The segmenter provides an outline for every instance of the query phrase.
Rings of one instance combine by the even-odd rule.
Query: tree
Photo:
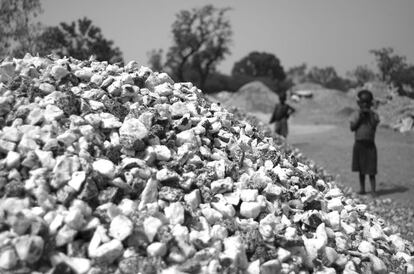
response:
[[[114,46],[113,41],[104,38],[100,28],[93,25],[91,20],[85,17],[83,19],[79,19],[69,24],[62,22],[59,26],[47,27],[39,37],[39,42],[37,45],[37,50],[40,54],[44,55],[52,53],[62,56],[70,56],[82,60],[87,59],[93,56],[99,61],[107,61],[111,63],[123,62],[122,54],[119,48]]]
[[[324,68],[312,67],[309,71],[307,75],[308,80],[315,83],[320,84],[324,86],[327,86],[330,81],[331,83],[334,79],[338,78],[336,71],[333,67],[329,66]]]
[[[33,19],[42,11],[41,7],[40,0],[32,0],[28,1],[24,0],[0,0],[0,57],[7,55],[21,55],[27,52],[32,52],[32,47],[36,38],[40,25],[33,22]]]
[[[407,66],[405,57],[395,54],[393,48],[384,48],[377,50],[370,50],[370,53],[374,55],[375,57],[380,74],[381,80],[390,83],[393,81],[392,79],[395,74],[402,70]]]
[[[355,86],[355,83],[348,79],[340,77],[337,73],[334,67],[328,66],[329,67],[320,68],[316,67],[312,67],[307,74],[307,81],[319,84],[325,87],[325,88],[341,90],[342,91],[346,91],[350,88]]]
[[[173,44],[169,49],[167,53],[167,57],[166,66],[171,70],[171,74],[180,81],[186,81],[188,78],[185,72],[196,73],[199,79],[199,87],[203,89],[207,78],[216,68],[220,61],[222,61],[226,55],[230,53],[229,46],[231,41],[232,31],[229,20],[224,17],[229,8],[217,8],[212,5],[207,5],[201,8],[195,8],[190,11],[186,10],[181,11],[176,15],[176,19],[172,26]]]
[[[287,71],[287,78],[294,83],[296,83],[296,84],[304,82],[306,79],[307,64],[305,63],[302,64],[291,68]]]
[[[161,49],[152,49],[151,51],[147,53],[148,59],[148,64],[150,68],[154,71],[158,71],[159,72],[163,70],[162,58],[163,50]]]
[[[369,82],[375,79],[375,74],[369,67],[365,65],[361,65],[359,66],[358,66],[352,71],[348,73],[349,77],[353,78],[355,82],[359,85],[363,85],[364,83]]]
[[[280,63],[280,61],[274,54],[263,52],[259,52],[255,51],[250,53],[239,61],[235,63],[232,69],[232,77],[243,77],[247,79],[252,79],[249,81],[257,80],[261,81],[271,89],[277,93],[283,92],[291,85],[291,81],[286,81],[286,75],[283,68]]]
[[[267,77],[273,80],[278,80],[283,81],[286,77],[284,70],[280,63],[280,61],[274,54],[254,51],[249,54],[234,64],[232,71],[232,76],[241,75],[245,75],[255,77]]]
[[[405,95],[414,98],[414,65],[407,65],[402,69],[400,69],[397,73],[393,73],[392,78],[392,84],[398,88],[398,91],[400,95]]]

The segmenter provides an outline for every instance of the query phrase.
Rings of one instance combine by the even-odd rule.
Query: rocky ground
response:
[[[101,62],[84,60],[34,57],[28,55],[22,59],[5,59],[0,65],[0,268],[3,273],[258,273],[413,273],[414,247],[383,219],[369,210],[369,206],[349,196],[326,172],[278,137],[272,135],[257,121],[236,110],[230,111],[205,99],[201,91],[190,83],[174,83],[167,74],[154,72],[133,62],[121,67]]]

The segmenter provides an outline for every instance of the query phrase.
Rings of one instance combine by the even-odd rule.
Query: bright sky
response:
[[[96,0],[41,0],[44,12],[39,18],[45,25],[56,25],[61,22],[71,22],[85,16],[91,19],[94,25],[100,27],[105,37],[113,41],[122,51],[126,62],[134,60],[145,66],[148,60],[147,53],[152,49],[163,48],[165,53],[172,42],[171,27],[177,13],[182,10],[188,10],[211,3],[217,7],[232,7],[227,16],[232,24],[233,36],[232,53],[219,65],[218,70],[227,74],[232,70],[233,64],[253,51],[261,51],[274,54],[281,60],[282,65],[285,69],[305,63],[310,67],[315,66],[321,67],[332,66],[342,75],[360,65],[366,64],[374,68],[374,58],[369,49],[379,49],[383,47],[393,47],[397,54],[406,56],[410,63],[414,63],[414,37],[413,33],[414,21],[414,1],[410,0],[294,0],[208,0]]]

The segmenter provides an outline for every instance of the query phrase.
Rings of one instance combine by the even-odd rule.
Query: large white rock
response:
[[[397,251],[404,252],[405,250],[405,241],[399,236],[394,234],[389,236],[389,240],[390,240],[392,245]]]
[[[13,151],[8,151],[5,161],[6,165],[7,168],[10,169],[18,167],[20,165],[20,161],[21,157],[20,153]]]
[[[86,222],[81,210],[80,209],[75,207],[71,207],[67,213],[64,218],[64,222],[70,227],[76,230],[80,230],[85,226]]]
[[[148,136],[148,130],[143,123],[139,120],[135,118],[130,118],[132,119],[125,120],[119,130],[120,137],[130,139],[133,143],[133,141],[140,140]]]
[[[223,218],[223,215],[218,211],[212,208],[208,205],[204,204],[200,204],[201,212],[206,219],[207,219],[208,223],[212,225],[216,223],[221,222]]]
[[[3,127],[0,136],[1,134],[1,139],[17,143],[18,142],[21,140],[22,134],[22,133],[18,128],[14,127]]]
[[[167,252],[167,247],[165,243],[159,242],[154,242],[149,245],[148,246],[146,250],[148,255],[150,256],[157,257],[163,257]]]
[[[258,194],[259,194],[257,189],[241,189],[240,192],[240,199],[244,202],[255,202],[257,198]]]
[[[116,239],[122,241],[132,234],[133,228],[133,224],[131,220],[127,217],[123,215],[116,215],[111,222],[109,230],[110,235]]]
[[[328,210],[333,211],[341,211],[343,209],[344,205],[342,203],[341,197],[337,197],[335,198],[330,199],[332,200],[328,200],[328,202],[327,206]]]
[[[375,251],[375,246],[371,243],[365,240],[363,240],[363,242],[362,240],[358,246],[358,250],[363,253],[374,253]]]
[[[109,113],[103,112],[104,113],[100,113],[101,123],[102,128],[107,129],[112,129],[119,128],[123,125],[121,121],[115,116],[114,115]]]
[[[39,89],[45,94],[49,94],[53,92],[54,90],[55,92],[55,87],[52,85],[48,83],[42,83],[39,85]]]
[[[102,175],[108,178],[114,178],[115,176],[115,168],[116,168],[113,162],[109,160],[105,159],[99,159],[92,163],[92,165],[93,169]]]
[[[10,269],[14,268],[17,264],[19,259],[14,248],[10,247],[7,247],[0,250],[0,269]]]
[[[147,182],[143,191],[141,195],[141,201],[138,207],[139,211],[140,210],[144,209],[146,205],[157,201],[158,193],[157,186],[158,188],[158,181],[152,178],[150,178]]]
[[[212,237],[214,239],[218,239],[223,240],[228,237],[228,233],[227,228],[219,224],[215,224],[217,225],[213,225],[210,231],[210,237]]]
[[[256,202],[242,202],[240,208],[240,215],[246,218],[255,218],[259,215],[261,211],[261,207],[260,203]]]
[[[55,239],[56,239],[56,246],[59,247],[63,246],[73,241],[78,231],[72,228],[67,225],[64,225],[58,232]]]
[[[246,269],[250,265],[249,264],[245,251],[244,245],[242,239],[238,236],[232,236],[227,238],[223,240],[224,247],[224,251],[222,256],[225,258],[228,258],[232,260],[232,264],[237,268],[242,269]]]
[[[40,236],[32,235],[24,235],[19,237],[14,240],[14,245],[20,260],[31,264],[37,262],[40,258],[43,252],[44,245],[44,241]]]
[[[72,178],[71,179],[68,183],[71,187],[77,191],[80,191],[83,184],[86,178],[86,172],[84,171],[77,171],[72,174]]]
[[[155,145],[154,147],[153,145],[155,155],[156,155],[157,160],[162,161],[166,161],[170,160],[171,156],[171,152],[169,148],[167,146],[163,145]]]
[[[177,224],[183,224],[184,222],[184,208],[180,202],[174,202],[164,209],[165,215],[169,220],[170,224],[174,225]]]
[[[219,212],[226,218],[231,218],[235,216],[236,212],[233,206],[229,204],[227,204],[223,201],[221,201],[217,202],[211,203],[212,208],[213,208]]]
[[[373,273],[378,274],[384,274],[389,273],[387,267],[383,261],[376,256],[371,254],[369,256],[372,266]]]
[[[173,94],[173,90],[171,84],[167,82],[160,84],[154,87],[154,92],[159,94],[161,96],[169,96]]]
[[[341,225],[341,220],[340,215],[338,211],[332,211],[327,214],[327,217],[329,225],[334,231],[338,231],[340,229]]]
[[[200,191],[199,189],[196,189],[191,192],[187,194],[184,195],[184,199],[187,204],[194,210],[199,206],[201,202],[201,198]]]
[[[249,265],[247,269],[246,270],[246,274],[255,274],[260,273],[260,259],[258,259],[254,261],[249,263]]]
[[[138,204],[137,202],[127,198],[125,198],[121,200],[121,201],[118,205],[118,207],[121,211],[122,214],[126,216],[130,216],[136,209],[137,211]]]
[[[144,231],[149,241],[152,242],[158,230],[163,224],[161,220],[155,217],[150,216],[146,218],[143,223],[144,229]]]
[[[272,183],[268,183],[264,190],[263,189],[263,193],[266,197],[270,198],[274,198],[279,197],[281,196],[283,192],[283,188],[282,187]]]
[[[193,129],[189,129],[181,132],[176,135],[176,145],[178,146],[182,146],[182,145],[187,143],[193,145],[194,145],[194,147],[198,146],[198,145],[195,133]]]
[[[109,264],[111,263],[121,256],[123,252],[123,246],[121,241],[117,239],[114,239],[110,241],[99,246],[94,252],[90,253],[89,254],[90,257],[97,260],[101,262],[104,262]]]
[[[237,190],[236,191],[225,193],[223,195],[224,200],[229,204],[233,205],[235,206],[239,204],[240,200],[240,192],[241,191]]]
[[[64,112],[58,107],[50,104],[46,106],[44,113],[44,117],[46,121],[51,122],[59,119],[63,117],[64,116]]]

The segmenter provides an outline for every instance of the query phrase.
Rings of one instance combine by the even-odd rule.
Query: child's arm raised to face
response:
[[[350,130],[352,131],[356,131],[360,125],[361,123],[361,111],[357,111],[351,116],[350,123]]]
[[[373,111],[371,117],[370,117],[371,119],[371,123],[375,126],[373,127],[377,127],[380,121],[379,116],[376,112]]]
[[[292,106],[288,105],[288,115],[290,115],[294,113],[296,111]]]

